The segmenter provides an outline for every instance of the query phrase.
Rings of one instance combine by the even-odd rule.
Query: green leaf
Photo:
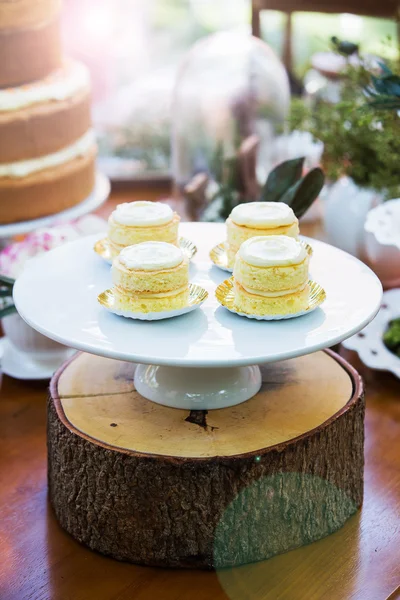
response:
[[[381,67],[382,72],[387,75],[391,75],[393,74],[391,70],[386,64],[385,62],[381,61],[378,62],[380,69]]]
[[[325,179],[323,171],[319,168],[315,168],[307,173],[304,178],[291,187],[283,197],[281,201],[289,205],[293,210],[298,218],[302,217],[318,197],[324,185]]]
[[[338,51],[343,54],[347,56],[350,56],[356,53],[359,49],[358,45],[351,42],[346,41],[342,41],[337,47]]]
[[[350,56],[354,54],[359,51],[359,46],[351,41],[341,40],[336,36],[331,37],[331,42],[335,51],[346,56]]]
[[[261,193],[260,201],[276,202],[280,201],[282,197],[294,184],[300,180],[303,172],[305,157],[301,157],[284,162],[280,164],[270,173]]]
[[[381,78],[371,77],[374,86],[377,92],[384,95],[391,96],[400,97],[400,77],[393,75],[390,76],[385,76]]]
[[[382,99],[370,101],[368,104],[368,107],[373,108],[377,110],[400,110],[400,98],[396,99],[397,98],[386,98],[388,99],[380,98]]]
[[[384,75],[378,77],[371,74],[371,85],[367,86],[364,91],[369,98],[368,105],[371,108],[379,110],[395,110],[400,108],[400,77],[392,72],[383,62],[380,66]]]

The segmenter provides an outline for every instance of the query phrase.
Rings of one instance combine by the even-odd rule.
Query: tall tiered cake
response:
[[[76,205],[89,195],[94,186],[96,145],[91,125],[90,108],[90,81],[87,69],[81,63],[63,58],[61,54],[59,22],[60,0],[38,0],[34,4],[29,0],[0,0],[0,55],[6,58],[0,62],[0,152],[0,224],[29,220],[56,213]]]

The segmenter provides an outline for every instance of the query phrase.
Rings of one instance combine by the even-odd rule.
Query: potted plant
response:
[[[341,100],[335,105],[320,101],[311,107],[305,100],[295,100],[292,107],[291,124],[292,129],[308,130],[325,145],[322,162],[329,184],[324,193],[324,220],[328,241],[354,255],[363,256],[363,228],[368,211],[386,199],[399,196],[400,182],[398,167],[398,158],[400,154],[400,119],[395,111],[373,111],[366,108],[366,92],[371,80],[371,69],[361,57],[357,63],[349,63],[344,73],[341,88]],[[387,67],[380,65],[379,69],[381,75]],[[379,76],[372,74],[373,81],[379,81]]]

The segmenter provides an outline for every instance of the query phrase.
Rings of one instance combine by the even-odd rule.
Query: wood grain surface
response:
[[[367,392],[365,466],[365,496],[362,510],[334,535],[308,546],[258,564],[215,573],[188,571],[173,571],[130,565],[106,558],[82,546],[61,530],[48,504],[46,473],[46,412],[47,384],[17,381],[4,376],[0,390],[0,600],[390,600],[400,598],[400,381],[390,374],[374,372],[362,367],[355,355],[346,353],[345,357],[364,375]],[[148,191],[144,188],[134,195],[120,194],[101,210],[105,216],[116,202],[149,197]],[[306,235],[322,236],[318,224],[301,228]]]
[[[135,391],[133,381],[135,365],[82,353],[78,360],[73,360],[61,375],[58,384],[58,392],[62,409],[67,419],[75,429],[108,446],[150,454],[197,458],[236,455],[259,450],[298,437],[316,428],[339,412],[348,402],[353,392],[352,382],[346,371],[325,353],[319,353],[262,367],[263,383],[261,391],[252,399],[228,411],[220,410],[208,411],[206,428],[187,421],[188,411],[168,408],[148,401]]]

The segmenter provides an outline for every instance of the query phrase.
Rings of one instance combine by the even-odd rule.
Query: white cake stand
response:
[[[75,219],[90,213],[100,207],[108,198],[110,191],[110,180],[103,174],[97,171],[96,176],[95,186],[91,194],[84,200],[77,205],[61,212],[44,217],[32,220],[2,225],[0,223],[0,247],[6,245],[8,239],[16,235],[21,235],[35,230],[39,228],[50,226],[57,222],[63,222]]]
[[[97,294],[111,286],[110,268],[94,254],[93,246],[98,236],[92,236],[67,244],[31,261],[15,284],[14,297],[18,311],[27,323],[48,337],[71,347],[109,358],[138,363],[135,374],[135,387],[145,398],[170,407],[193,409],[214,409],[233,406],[251,398],[259,391],[262,379],[258,365],[305,355],[338,343],[362,329],[374,318],[381,304],[382,288],[378,279],[371,270],[358,260],[342,251],[320,242],[307,240],[315,250],[311,262],[311,277],[325,288],[328,298],[321,308],[306,316],[280,322],[254,321],[232,314],[218,304],[214,295],[215,287],[226,278],[226,274],[214,267],[208,257],[208,251],[225,237],[225,227],[220,224],[184,223],[180,233],[196,243],[198,252],[191,266],[191,280],[209,290],[209,298],[199,310],[174,319],[152,322],[140,322],[115,316],[105,311],[97,302]]]

